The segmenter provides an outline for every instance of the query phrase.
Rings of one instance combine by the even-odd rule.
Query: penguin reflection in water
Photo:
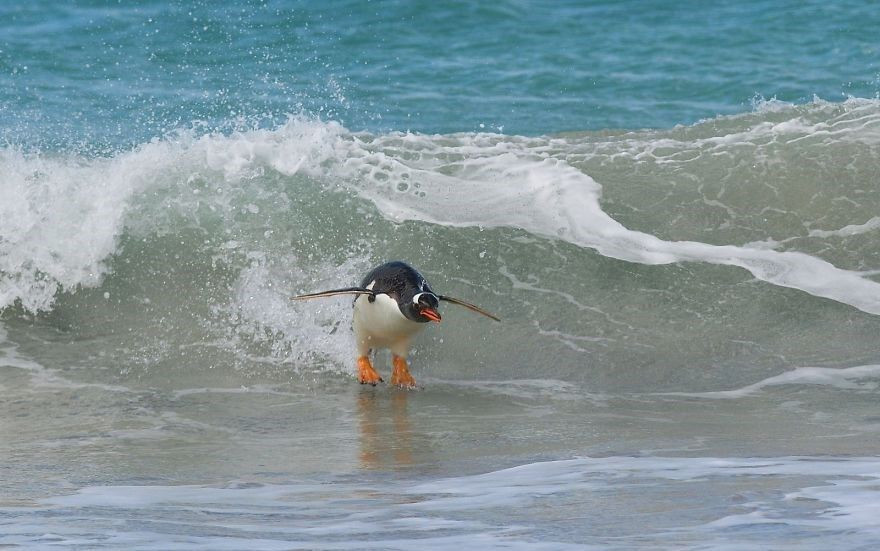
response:
[[[393,369],[391,383],[403,388],[413,388],[417,385],[408,368],[407,359],[412,338],[430,322],[440,322],[439,302],[444,301],[463,306],[499,322],[497,317],[474,305],[461,300],[435,293],[421,274],[405,262],[393,261],[376,267],[365,276],[360,286],[332,290],[296,296],[292,300],[300,300],[348,294],[357,296],[354,302],[353,321],[358,357],[358,377],[361,384],[375,385],[383,380],[373,367],[368,354],[375,348],[388,348],[392,353]]]

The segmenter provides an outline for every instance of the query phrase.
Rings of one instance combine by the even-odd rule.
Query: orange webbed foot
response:
[[[404,389],[416,389],[416,384],[415,380],[410,373],[406,360],[400,356],[394,355],[393,358],[393,371],[391,381],[392,384]]]
[[[383,380],[373,367],[372,364],[367,356],[360,356],[357,361],[358,365],[358,379],[361,384],[368,384],[375,386]]]

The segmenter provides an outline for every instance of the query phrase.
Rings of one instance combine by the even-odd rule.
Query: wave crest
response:
[[[118,251],[120,236],[129,231],[140,235],[175,231],[174,224],[205,226],[204,216],[214,216],[215,231],[242,235],[257,229],[270,233],[299,193],[337,193],[367,201],[393,222],[409,220],[453,227],[513,227],[550,239],[560,239],[616,259],[649,265],[679,262],[702,262],[743,268],[762,281],[834,300],[873,314],[880,314],[880,285],[859,271],[841,268],[813,254],[778,248],[788,242],[764,235],[774,246],[714,244],[696,240],[660,238],[661,228],[648,231],[630,229],[606,211],[600,201],[603,189],[583,167],[605,167],[627,157],[638,166],[647,151],[655,161],[685,165],[699,155],[731,156],[744,146],[759,152],[770,140],[795,147],[806,138],[858,142],[872,151],[880,141],[880,101],[851,100],[842,104],[815,103],[805,106],[760,105],[754,113],[708,121],[691,127],[646,133],[533,138],[487,134],[426,135],[403,133],[378,135],[351,132],[336,123],[294,117],[278,129],[257,129],[224,135],[181,132],[109,158],[24,153],[16,148],[0,149],[0,165],[7,176],[0,191],[0,309],[17,302],[30,311],[50,310],[58,291],[97,285],[107,272],[107,260]],[[807,230],[802,237],[815,239],[857,237],[876,227],[871,220],[852,220],[841,230]],[[722,204],[733,224],[738,213],[714,198],[705,202],[712,209]],[[262,222],[242,222],[242,209],[258,216]],[[351,224],[347,214],[324,224]],[[853,226],[866,231],[844,231]]]

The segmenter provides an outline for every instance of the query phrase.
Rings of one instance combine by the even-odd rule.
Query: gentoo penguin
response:
[[[408,355],[412,337],[430,322],[440,322],[441,317],[437,309],[441,300],[463,306],[499,322],[499,318],[474,305],[461,300],[434,293],[426,280],[416,269],[401,261],[392,261],[374,268],[363,279],[359,287],[351,287],[295,296],[292,300],[299,300],[349,294],[357,295],[354,302],[353,323],[357,347],[358,378],[361,384],[375,385],[383,380],[373,367],[368,354],[375,348],[388,348],[392,352],[393,368],[391,383],[402,388],[413,388],[417,385],[409,371],[406,359]]]

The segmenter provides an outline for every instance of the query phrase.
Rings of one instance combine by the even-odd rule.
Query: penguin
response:
[[[443,301],[462,306],[499,322],[499,318],[477,306],[456,298],[438,294],[433,291],[424,276],[411,266],[401,261],[391,261],[372,269],[363,279],[359,287],[350,287],[294,296],[291,300],[301,300],[328,297],[347,294],[356,296],[353,309],[353,328],[355,335],[357,350],[358,379],[360,383],[374,386],[384,381],[374,368],[370,360],[370,354],[374,349],[387,348],[391,350],[393,367],[391,384],[406,389],[416,388],[416,383],[409,370],[407,359],[412,338],[432,322],[440,323],[439,303]]]

